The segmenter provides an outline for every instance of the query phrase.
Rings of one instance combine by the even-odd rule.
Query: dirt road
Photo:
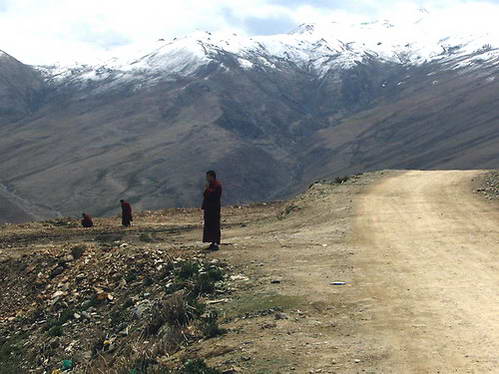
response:
[[[360,197],[357,205],[354,232],[358,247],[356,282],[373,301],[375,318],[363,327],[366,334],[376,334],[389,353],[382,372],[405,373],[499,373],[499,213],[497,206],[485,203],[471,193],[470,181],[477,172],[447,171],[424,172],[412,171],[384,179]]]
[[[427,171],[378,173],[364,176],[350,184],[337,186],[317,185],[302,198],[289,205],[290,214],[280,221],[267,220],[241,228],[227,229],[225,235],[230,244],[218,255],[240,265],[239,270],[258,282],[246,291],[252,295],[251,305],[256,305],[269,294],[287,298],[281,305],[290,315],[290,319],[274,323],[264,317],[236,322],[229,326],[239,330],[238,336],[224,339],[225,344],[235,339],[235,345],[248,340],[254,344],[242,350],[254,359],[243,365],[246,373],[282,373],[294,371],[300,373],[499,373],[499,210],[497,204],[483,200],[474,192],[470,181],[482,172]],[[331,281],[347,281],[346,286],[330,286]],[[278,284],[270,284],[273,278],[283,281]],[[261,330],[270,323],[273,328]],[[232,307],[239,308],[235,300]]]

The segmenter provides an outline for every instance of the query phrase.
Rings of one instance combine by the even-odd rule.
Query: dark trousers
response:
[[[204,223],[203,242],[207,243],[211,243],[220,244],[221,240],[221,218],[220,209],[205,209],[204,212]]]
[[[124,215],[122,217],[122,225],[126,227],[127,227],[131,226],[132,218],[130,216]]]

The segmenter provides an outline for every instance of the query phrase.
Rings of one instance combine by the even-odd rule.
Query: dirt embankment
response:
[[[174,209],[161,212],[144,212],[136,216],[137,225],[129,229],[120,228],[118,218],[96,220],[96,227],[89,229],[80,228],[78,220],[62,219],[18,225],[2,225],[0,235],[0,282],[2,289],[0,296],[0,365],[2,374],[19,373],[52,373],[69,365],[75,373],[219,373],[219,369],[209,368],[205,356],[189,352],[201,342],[225,334],[215,306],[233,293],[231,265],[210,256],[201,243],[186,243],[179,237],[184,233],[200,230],[200,211],[192,209]],[[273,213],[273,209],[265,204],[248,207],[230,207],[225,209],[224,224],[226,228],[247,224]],[[228,365],[217,365],[222,369],[229,370]]]
[[[67,226],[67,223],[39,223],[1,228],[2,283],[11,291],[2,295],[0,307],[2,338],[7,334],[12,353],[34,353],[25,347],[34,347],[42,352],[23,364],[40,369],[54,369],[65,359],[76,362],[75,372],[93,372],[103,361],[116,368],[123,363],[118,359],[130,354],[136,361],[127,363],[129,370],[132,366],[149,365],[149,368],[182,368],[195,357],[221,373],[497,373],[499,332],[497,286],[499,286],[497,252],[499,248],[499,227],[498,203],[484,198],[474,183],[487,183],[493,175],[478,171],[397,172],[398,171],[364,174],[339,183],[316,183],[306,193],[289,202],[225,208],[224,244],[218,253],[204,253],[200,242],[200,212],[192,209],[144,213],[130,231],[116,229],[119,220],[98,220],[98,227],[89,231]],[[192,298],[183,300],[190,311],[188,323],[158,315],[154,311],[170,310],[172,295],[196,294],[195,301],[206,306],[202,315],[191,312],[196,309]],[[200,290],[198,280],[211,270],[213,288]],[[182,373],[210,373],[209,369],[187,368]],[[80,245],[86,246],[78,259],[71,252]],[[146,373],[144,366],[137,368],[137,373]],[[50,336],[61,330],[61,336]]]

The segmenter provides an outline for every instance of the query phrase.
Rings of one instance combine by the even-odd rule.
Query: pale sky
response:
[[[380,19],[401,20],[411,17],[422,7],[442,15],[442,22],[471,22],[479,27],[485,19],[499,19],[499,0],[423,0],[419,1],[365,0],[167,0],[0,0],[0,49],[29,64],[48,64],[56,62],[84,61],[124,46],[151,42],[158,39],[184,35],[197,30],[208,31],[231,31],[251,35],[265,35],[289,32],[299,24],[323,21],[343,20],[358,22]]]

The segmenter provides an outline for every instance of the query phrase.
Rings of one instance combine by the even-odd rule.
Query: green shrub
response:
[[[104,343],[106,339],[106,337],[104,334],[100,334],[94,342],[91,349],[93,358],[94,357],[96,357],[98,353],[102,351],[104,348]]]
[[[159,307],[154,309],[153,314],[150,320],[147,324],[144,331],[145,335],[148,336],[156,335],[163,325],[167,324],[171,326],[180,327],[187,325],[195,316],[190,307],[185,297],[181,295],[172,295]]]
[[[198,327],[203,334],[207,338],[212,338],[224,334],[225,330],[219,327],[218,322],[218,314],[216,311],[212,311],[205,317],[201,317],[198,323]]]
[[[74,311],[71,309],[65,309],[61,314],[58,320],[61,325],[73,319],[74,319]]]
[[[200,269],[200,264],[197,262],[186,261],[181,264],[179,268],[176,269],[175,274],[177,277],[183,280],[187,280],[192,278],[199,273]]]
[[[58,318],[53,318],[47,321],[45,325],[44,330],[47,331],[50,336],[61,336],[62,334],[62,325],[66,323],[74,318],[74,311],[71,309],[66,309],[61,312],[61,313]]]
[[[100,356],[88,363],[82,363],[83,372],[89,374],[167,374],[173,374],[177,372],[161,366],[154,360],[147,358],[145,354],[141,354],[142,358],[137,358],[137,355],[129,352],[129,355],[125,357],[121,357],[115,360],[109,360],[101,356]]]
[[[190,314],[193,318],[197,318],[202,315],[203,315],[206,309],[206,305],[198,301],[197,298],[188,295],[187,300],[187,308]]]
[[[18,374],[23,372],[20,368],[20,363],[13,361],[1,361],[0,359],[0,366],[1,370],[0,373],[5,374]]]
[[[0,373],[5,374],[17,374],[21,372],[20,367],[20,362],[23,355],[20,342],[16,342],[11,340],[12,341],[6,341],[0,344]]]
[[[127,308],[122,307],[122,308],[118,307],[111,311],[111,312],[109,316],[110,318],[110,322],[112,327],[116,327],[121,323],[127,320],[128,320],[129,316],[127,309]]]
[[[210,278],[211,279],[216,282],[216,281],[220,281],[224,279],[224,275],[223,271],[220,268],[214,267],[208,270],[208,274]]]
[[[137,271],[138,270],[132,269],[128,271],[124,278],[127,283],[130,283],[136,280],[137,280],[138,276]]]
[[[128,300],[127,298],[123,304],[123,309],[127,309],[133,306],[134,305],[134,301],[130,298],[128,298]]]
[[[63,335],[63,328],[61,325],[57,325],[52,327],[48,330],[48,335],[52,337],[59,337]]]
[[[146,276],[143,281],[143,285],[146,287],[150,286],[154,284],[154,280],[149,276]]]
[[[44,318],[44,310],[38,307],[37,308],[33,310],[26,315],[24,320],[25,324],[31,324],[36,322]]]
[[[145,336],[153,336],[157,334],[166,321],[163,312],[160,310],[155,310],[152,315],[151,318],[146,325],[144,329],[144,332]]]
[[[175,295],[170,297],[164,305],[164,313],[166,322],[170,325],[177,326],[184,326],[189,323],[193,316],[189,311],[187,303],[185,297],[179,295]]]
[[[215,282],[223,280],[224,276],[223,271],[219,268],[214,267],[210,269],[205,273],[200,273],[196,278],[193,287],[193,291],[195,295],[210,294],[214,292],[216,287],[215,286]]]
[[[193,280],[192,293],[196,296],[200,296],[204,294],[209,294],[214,292],[215,290],[215,282],[210,276],[208,273],[201,273]]]
[[[204,361],[200,359],[195,359],[197,360],[191,360],[187,361],[181,369],[180,368],[179,374],[221,374],[221,372],[215,369],[208,367]]]

